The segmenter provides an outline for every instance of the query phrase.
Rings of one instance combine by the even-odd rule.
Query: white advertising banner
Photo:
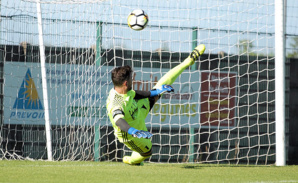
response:
[[[108,90],[113,87],[108,73],[113,67],[101,67],[85,65],[64,65],[46,64],[46,69],[48,92],[50,121],[52,125],[92,125],[106,120],[105,102]],[[5,62],[4,71],[5,86],[4,87],[4,124],[23,124],[44,125],[44,105],[42,89],[42,82],[40,64],[34,63],[12,62]]]
[[[106,101],[109,91],[113,86],[111,80],[111,71],[114,67],[82,65],[68,65],[46,64],[46,71],[48,88],[49,108],[50,119],[51,125],[93,125],[97,124],[106,125],[112,125],[107,118],[106,109]],[[164,94],[160,100],[156,103],[149,114],[146,119],[146,123],[152,126],[158,126],[163,125],[167,126],[194,127],[202,126],[203,128],[212,127],[214,125],[206,125],[211,118],[204,117],[203,126],[200,119],[202,116],[200,113],[202,107],[204,108],[204,116],[210,116],[214,117],[215,114],[205,111],[214,102],[209,99],[205,99],[207,95],[201,96],[207,88],[214,95],[216,90],[222,90],[222,87],[215,88],[201,87],[201,82],[206,83],[213,83],[211,78],[206,76],[206,72],[194,71],[187,70],[178,77],[173,85],[175,92],[172,94]],[[4,124],[19,124],[44,125],[44,104],[42,90],[42,83],[40,67],[39,63],[5,62],[4,71],[5,84],[4,89]],[[133,90],[150,90],[155,84],[169,69],[139,68],[134,68],[134,79]],[[235,79],[232,79],[233,83],[228,85],[232,95],[228,97],[234,99],[236,94]],[[232,111],[229,116],[225,115],[221,120],[226,121],[235,117]],[[221,77],[230,77],[235,78],[236,74],[235,73],[228,75],[222,74]],[[215,126],[226,127],[226,125],[219,125],[220,121],[214,122]],[[225,106],[235,111],[235,105]],[[231,105],[236,101],[230,101]],[[232,126],[236,125],[233,122]]]

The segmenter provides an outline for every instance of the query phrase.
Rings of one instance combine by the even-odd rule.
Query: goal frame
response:
[[[285,34],[286,0],[275,0],[275,66],[275,108],[276,136],[276,166],[283,166],[286,164],[285,135]],[[41,63],[41,67],[43,82],[43,99],[45,114],[45,123],[46,131],[47,145],[48,160],[51,161],[53,160],[52,155],[51,133],[49,116],[48,111],[47,86],[45,78],[45,59],[43,39],[42,22],[42,12],[39,0],[36,1],[37,9],[38,24],[40,55]],[[97,40],[96,53],[96,63],[100,62],[101,39]],[[101,28],[102,24],[101,21],[98,25],[97,37],[100,38],[102,37],[102,32]],[[193,32],[193,39],[194,41],[192,45],[193,49],[196,46],[197,34],[194,30]],[[191,137],[189,144],[190,142],[190,154],[193,154],[193,149],[192,147],[193,139]],[[100,133],[98,128],[96,128],[97,133],[96,137],[100,137]],[[194,130],[190,128],[190,137],[193,136]],[[192,156],[190,156],[190,161],[192,161]],[[195,64],[192,69],[196,68]],[[96,139],[97,143],[100,139]],[[94,153],[98,155],[98,152]],[[95,159],[99,159],[96,156]]]

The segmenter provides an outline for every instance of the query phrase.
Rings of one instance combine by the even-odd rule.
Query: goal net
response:
[[[146,162],[181,162],[271,164],[275,162],[275,133],[274,34],[274,1],[267,0],[259,1],[224,1],[218,0],[200,1],[196,0],[170,1],[113,0],[105,1],[99,0],[89,1],[56,1],[40,0],[42,23],[38,24],[37,1],[29,0],[1,0],[1,74],[2,108],[0,128],[0,159],[48,159],[47,143],[51,143],[53,160],[73,160],[122,161],[122,157],[131,152],[115,139],[112,127],[106,112],[106,101],[109,91],[112,87],[111,70],[117,66],[130,65],[135,70],[133,90],[150,90],[165,73],[183,61],[198,44],[206,44],[206,50],[197,63],[183,72],[174,83],[175,93],[164,95],[153,108],[146,119],[146,126],[152,134],[153,154]],[[134,31],[127,26],[127,15],[135,9],[143,9],[149,16],[149,25],[143,31]],[[40,48],[44,46],[46,78],[42,78]],[[46,139],[45,113],[49,113],[50,139]],[[48,101],[44,100],[42,82],[47,84]],[[40,36],[39,25],[43,31]],[[39,44],[41,38],[44,45]],[[48,104],[48,111],[44,110]]]

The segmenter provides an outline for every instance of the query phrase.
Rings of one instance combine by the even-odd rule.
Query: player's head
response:
[[[128,91],[132,89],[132,77],[133,71],[131,67],[127,65],[125,66],[121,66],[116,68],[112,70],[112,74],[111,75],[112,81],[115,87],[126,87]]]

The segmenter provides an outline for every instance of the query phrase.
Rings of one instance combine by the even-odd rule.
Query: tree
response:
[[[292,49],[292,52],[287,54],[287,57],[292,58],[298,58],[298,36],[296,36],[292,38],[292,42],[293,41],[290,45]]]
[[[246,39],[242,39],[244,40],[240,40],[237,44],[238,50],[238,54],[240,55],[245,54],[251,56],[256,56],[265,57],[269,56],[270,57],[274,57],[274,53],[270,52],[272,53],[266,53],[256,50],[252,49],[255,48],[253,44],[253,41]],[[297,43],[297,48],[298,46],[298,41]]]
[[[252,48],[253,48],[253,44],[250,40],[244,39],[242,40],[240,40],[237,45],[239,50],[239,54],[248,53],[250,53]]]

